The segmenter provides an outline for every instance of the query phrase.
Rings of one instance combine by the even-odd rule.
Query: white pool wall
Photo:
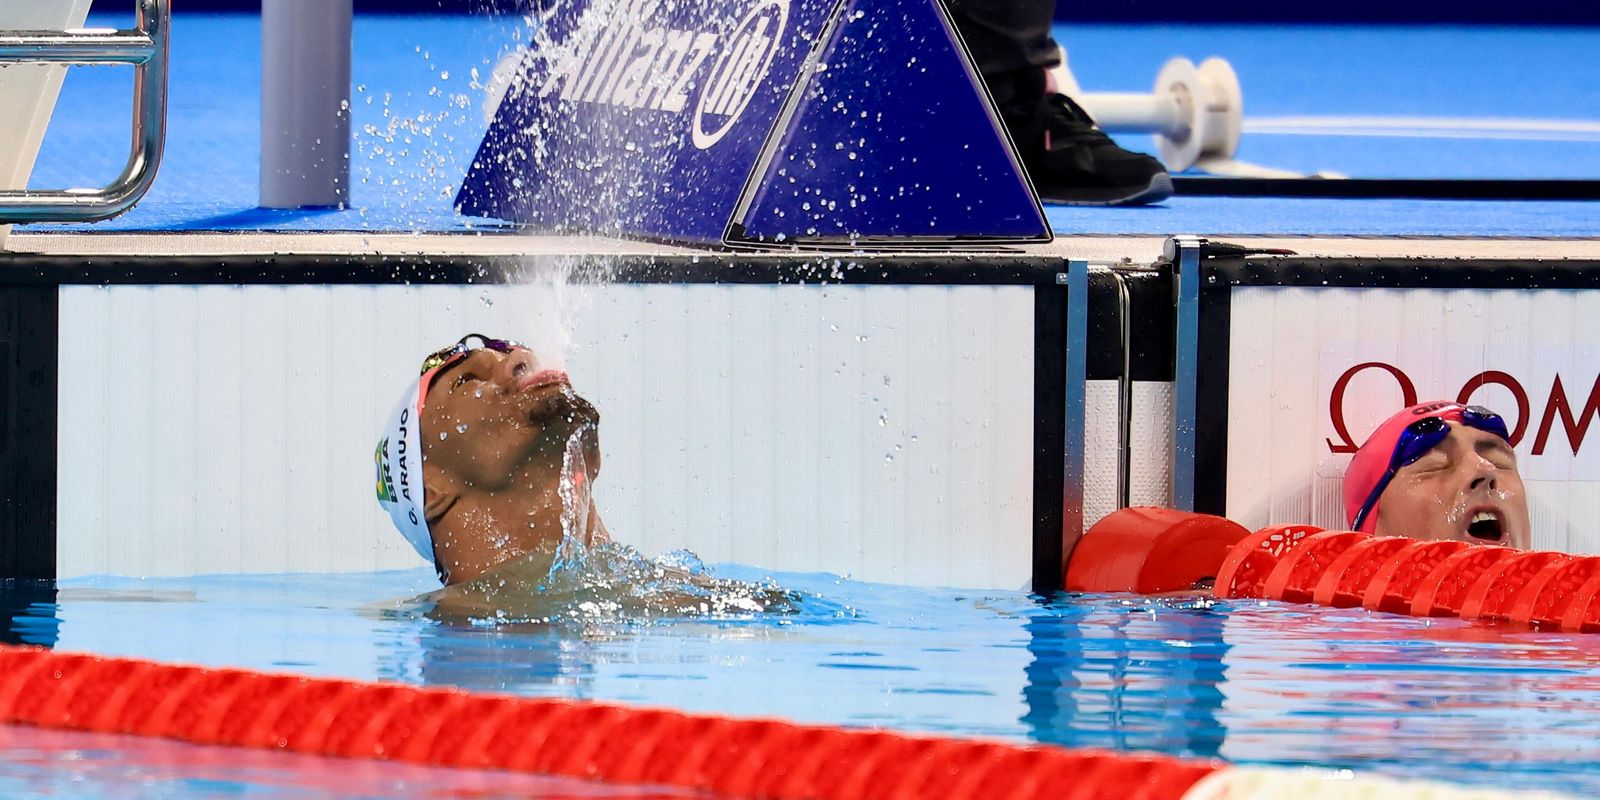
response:
[[[595,496],[615,537],[651,553],[687,547],[709,562],[732,561],[776,570],[829,572],[875,582],[1022,589],[1032,572],[1033,287],[606,284],[592,286],[66,286],[61,295],[58,573],[71,576],[360,571],[420,565],[374,502],[372,450],[381,425],[425,354],[471,331],[525,338],[547,352],[562,348],[574,385],[601,409],[604,465]]]
[[[1356,444],[1403,403],[1399,381],[1384,368],[1366,368],[1349,378],[1342,402],[1335,399],[1340,376],[1361,365],[1378,362],[1400,371],[1414,386],[1418,400],[1454,400],[1475,375],[1499,372],[1519,386],[1528,403],[1526,430],[1516,450],[1530,505],[1533,548],[1578,553],[1600,553],[1600,428],[1589,400],[1600,401],[1595,342],[1600,341],[1600,293],[1579,290],[1241,287],[1233,290],[1228,415],[1228,515],[1251,528],[1282,522],[1310,522],[1331,529],[1344,528],[1341,485],[1349,454],[1331,452],[1342,442],[1333,424],[1333,407],[1338,407]],[[1517,395],[1503,384],[1478,387],[1468,399],[1501,413],[1513,429],[1519,426]],[[1547,430],[1542,451],[1535,454],[1541,428]],[[1569,435],[1563,404],[1578,436]],[[1555,401],[1558,378],[1565,404]]]

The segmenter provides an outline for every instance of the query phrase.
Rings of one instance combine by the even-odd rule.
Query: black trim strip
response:
[[[1137,382],[1172,382],[1175,377],[1176,324],[1174,279],[1170,271],[1146,270],[1121,270],[1129,291],[1133,320],[1129,359],[1133,380]]]
[[[58,342],[58,289],[53,286],[0,286],[0,404],[0,493],[0,578],[54,579],[56,572],[56,557]]]
[[[1033,451],[1033,546],[1032,591],[1038,595],[1048,595],[1062,588],[1066,554],[1073,543],[1064,542],[1064,470],[1063,460],[1066,444],[1066,371],[1067,287],[1052,285],[1035,288]]]
[[[1123,356],[1120,338],[1121,324],[1116,277],[1108,270],[1091,270],[1088,276],[1089,296],[1088,300],[1086,378],[1090,381],[1119,380],[1123,368]]]
[[[1408,289],[1423,288],[1600,289],[1600,241],[1595,242],[1596,259],[1546,260],[1395,258],[1236,257],[1209,259],[1204,262],[1207,285],[1314,287],[1333,286]]]
[[[1213,262],[1203,262],[1199,306],[1195,411],[1196,415],[1194,511],[1226,516],[1231,330],[1231,286],[1210,286],[1204,277]]]
[[[1001,252],[983,252],[951,256],[872,256],[829,254],[800,254],[764,257],[735,254],[563,257],[391,255],[136,256],[88,256],[0,254],[0,285],[145,284],[232,285],[341,284],[499,284],[526,280],[541,263],[563,263],[574,283],[803,284],[904,285],[1053,285],[1064,264],[1060,258]]]
[[[1177,176],[1173,178],[1175,193],[1182,196],[1243,197],[1441,199],[1458,200],[1600,200],[1600,180],[1572,179],[1384,179],[1362,178],[1330,179],[1308,178],[1246,178]]]
[[[1133,322],[1129,362],[1134,382],[1172,382],[1175,370],[1175,333],[1174,288],[1170,271],[1118,269],[1128,289]],[[1087,379],[1091,381],[1119,380],[1123,369],[1123,359],[1117,281],[1109,270],[1092,270],[1089,276]]]

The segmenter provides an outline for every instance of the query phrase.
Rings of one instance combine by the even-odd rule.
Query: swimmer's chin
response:
[[[564,427],[575,430],[584,427],[599,427],[600,414],[594,405],[563,383],[530,392],[524,407],[528,424],[548,428]]]

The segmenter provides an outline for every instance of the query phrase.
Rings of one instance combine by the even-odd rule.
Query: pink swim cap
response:
[[[1447,401],[1430,401],[1411,406],[1390,417],[1373,432],[1355,454],[1346,470],[1343,481],[1343,497],[1347,523],[1353,527],[1363,505],[1388,469],[1404,430],[1419,419],[1435,417],[1458,422],[1466,405]],[[1373,534],[1377,522],[1379,501],[1363,521],[1360,531]]]

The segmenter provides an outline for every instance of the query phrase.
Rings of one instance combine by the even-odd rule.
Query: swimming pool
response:
[[[1596,645],[1578,637],[1268,603],[1031,596],[1018,591],[908,588],[807,572],[771,574],[804,595],[793,612],[650,618],[558,607],[555,621],[443,618],[412,599],[436,585],[428,572],[417,570],[154,578],[81,577],[0,587],[5,638],[79,652],[547,697],[593,699],[731,715],[1272,764],[1314,764],[1475,784],[1600,794],[1594,755]],[[346,210],[268,212],[255,209],[254,17],[195,15],[178,27],[178,57],[220,47],[238,56],[175,75],[172,156],[150,202],[108,229],[156,232],[143,241],[81,232],[13,237],[24,255],[0,302],[26,311],[9,336],[36,379],[61,391],[11,413],[46,420],[18,449],[52,454],[48,465],[0,465],[0,481],[33,505],[3,521],[60,574],[312,569],[369,569],[409,557],[386,525],[372,544],[367,429],[389,405],[389,379],[415,367],[413,353],[470,329],[515,330],[539,306],[496,267],[439,252],[487,248],[520,259],[538,240],[493,242],[448,209],[452,187],[482,129],[466,76],[491,64],[519,20],[365,18],[359,22],[355,203]],[[1061,375],[1062,282],[1083,243],[1019,258],[963,255],[904,271],[884,256],[780,266],[634,247],[617,270],[641,286],[606,287],[577,337],[589,350],[574,363],[607,401],[609,521],[651,545],[708,535],[723,542],[719,558],[841,571],[899,583],[970,580],[1019,587],[1028,569],[1028,524],[1059,541],[1067,531],[1051,508],[1067,443],[1039,437],[1085,380]],[[1594,81],[1539,84],[1542,65],[1587,63],[1594,32],[1276,30],[1245,28],[1073,29],[1074,60],[1085,80],[1112,89],[1172,48],[1238,57],[1262,122],[1247,157],[1307,169],[1464,175],[1469,165],[1512,164],[1532,177],[1593,172],[1592,138],[1541,145],[1499,139],[1444,150],[1430,138],[1358,137],[1291,126],[1303,112],[1537,115]],[[387,795],[693,796],[693,792],[209,748],[162,741],[0,727],[0,794],[15,796]],[[1362,234],[1594,235],[1583,205],[1178,199],[1163,209],[1051,210],[1059,230],[1151,234],[1187,230]],[[90,184],[118,153],[85,144],[121,135],[126,114],[105,113],[124,76],[80,69],[69,83],[38,181]],[[1458,78],[1482,65],[1462,61],[1413,87],[1415,53],[1455,58],[1490,47],[1541,54],[1500,75],[1518,106],[1461,106]],[[1141,382],[1152,451],[1171,455],[1172,356],[1144,373],[1121,357],[1138,345],[1083,367],[1089,383]],[[1423,94],[1364,78],[1353,101],[1301,91],[1309,45]],[[330,342],[375,356],[367,374],[328,379],[317,354]],[[452,233],[446,245],[361,236],[353,256],[331,231]],[[232,229],[322,231],[290,242],[191,233]],[[1097,259],[1139,267],[1156,258],[1125,240]],[[136,389],[151,375],[192,388],[178,399]],[[1586,367],[1580,335],[1564,329],[1559,349]],[[422,320],[400,343],[384,321],[398,315]],[[1106,459],[1085,469],[1112,503]],[[1493,247],[1482,239],[1453,245],[1482,260]],[[882,291],[846,291],[828,282],[897,284]],[[717,568],[750,581],[768,575],[752,566]],[[1090,420],[1120,414],[1106,393]],[[1327,286],[1324,268],[1311,264],[1304,280]],[[1171,483],[1140,488],[1165,502]]]
[[[1587,797],[1600,791],[1599,641],[1464,623],[1272,603],[1062,595],[1046,600],[1019,592],[922,589],[858,582],[826,574],[771,573],[727,564],[714,572],[747,580],[770,578],[802,595],[791,613],[642,618],[571,605],[553,610],[555,621],[440,620],[412,598],[438,585],[425,570],[340,575],[212,576],[167,579],[81,578],[48,585],[8,583],[0,604],[11,611],[7,640],[54,644],[62,650],[536,696],[609,700],[635,705],[957,736],[1156,752],[1250,764],[1311,764],[1472,784],[1559,790]],[[17,786],[18,796],[101,796],[97,781],[116,780],[116,765],[93,771],[59,753],[95,752],[96,742],[67,740],[30,759],[14,753],[0,763],[0,786]],[[319,784],[317,758],[270,762],[248,753],[237,782],[270,787],[290,776],[332,796],[387,792],[408,782],[472,780],[445,770],[384,773],[382,766],[360,766],[375,788]],[[180,755],[151,759],[113,747],[111,761],[133,760],[162,780],[163,796],[211,796],[219,790],[204,780],[205,748],[160,743]],[[89,773],[77,789],[29,782],[42,762]]]

